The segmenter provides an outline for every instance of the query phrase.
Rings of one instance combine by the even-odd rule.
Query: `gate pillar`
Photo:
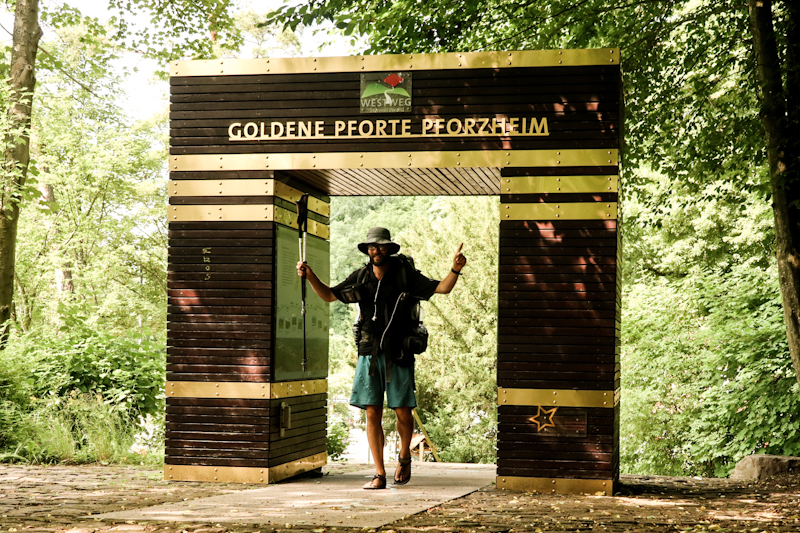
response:
[[[501,173],[501,212],[499,252],[498,391],[499,418],[497,488],[554,493],[599,493],[611,495],[619,474],[620,311],[618,199],[618,167],[614,159],[614,166],[559,168],[504,168]]]
[[[271,171],[240,171],[234,172],[172,171],[169,183],[169,230],[165,480],[271,483],[326,465],[328,305],[311,293],[306,304],[305,335],[302,327],[300,281],[295,269],[299,254],[295,203],[303,192],[310,193],[307,256],[322,280],[327,280],[329,269],[329,197]]]

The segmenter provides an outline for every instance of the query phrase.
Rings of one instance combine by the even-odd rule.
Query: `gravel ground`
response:
[[[800,472],[757,483],[738,483],[723,479],[623,476],[617,495],[610,497],[587,495],[561,495],[509,492],[487,488],[381,528],[381,532],[528,532],[543,533],[552,531],[599,532],[677,532],[722,531],[748,533],[779,533],[800,532]],[[226,525],[192,523],[118,522],[93,519],[90,515],[199,498],[245,490],[242,485],[163,481],[161,469],[89,465],[44,467],[34,466],[0,465],[0,533],[80,533],[111,532],[132,533],[147,532],[180,533],[268,533],[287,530],[297,531],[353,533],[364,529],[291,526],[277,527],[244,524]],[[333,464],[324,468],[327,475],[360,469],[365,465]]]

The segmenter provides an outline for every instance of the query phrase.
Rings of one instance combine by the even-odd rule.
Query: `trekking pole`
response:
[[[299,259],[301,263],[306,264],[306,250],[308,214],[308,194],[303,194],[296,203],[297,209],[297,222],[299,234]],[[306,372],[308,363],[307,356],[306,323],[306,275],[305,268],[302,268],[301,295],[301,309],[303,337],[303,346],[302,371]]]

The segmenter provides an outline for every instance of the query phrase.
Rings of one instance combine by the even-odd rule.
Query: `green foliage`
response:
[[[459,243],[464,242],[464,252],[469,261],[463,275],[450,295],[435,295],[423,305],[426,326],[430,334],[429,350],[417,357],[416,371],[418,411],[443,460],[463,462],[492,462],[495,456],[496,418],[496,363],[497,287],[496,283],[499,205],[495,197],[457,198],[334,198],[331,246],[332,276],[336,282],[364,264],[365,256],[355,248],[371,226],[383,226],[389,228],[395,241],[401,245],[401,252],[412,256],[418,269],[430,277],[440,279],[448,272]],[[335,325],[331,345],[331,378],[333,396],[348,397],[357,358],[350,331],[353,311],[343,308]],[[385,428],[393,427],[393,413],[385,413]]]
[[[623,401],[621,443],[623,468],[626,472],[676,475],[697,474],[709,476],[727,475],[739,459],[751,453],[772,453],[792,455],[800,453],[797,435],[800,418],[800,395],[789,357],[775,267],[764,269],[738,265],[732,272],[723,274],[710,272],[675,280],[651,279],[626,287],[625,298],[627,302],[623,319]]]
[[[497,331],[497,275],[499,203],[497,197],[437,198],[432,207],[439,217],[418,219],[413,225],[399,233],[400,243],[413,254],[417,268],[433,277],[443,277],[450,269],[458,244],[464,243],[463,253],[469,259],[463,275],[449,295],[434,295],[429,302],[423,304],[426,325],[432,338],[427,351],[416,358],[418,413],[444,461],[489,463],[494,461],[497,418],[496,395]]]
[[[163,343],[141,335],[114,335],[100,328],[92,328],[79,320],[67,322],[58,334],[52,335],[44,328],[16,336],[7,348],[0,353],[0,359],[11,368],[14,375],[8,379],[23,387],[24,393],[39,399],[58,403],[71,394],[78,393],[102,397],[105,402],[119,409],[136,414],[158,413],[163,405],[163,388],[165,381],[165,352]],[[24,370],[15,361],[25,361]]]
[[[337,417],[329,417],[327,437],[327,451],[329,458],[335,461],[341,458],[349,443],[349,428],[346,422]]]

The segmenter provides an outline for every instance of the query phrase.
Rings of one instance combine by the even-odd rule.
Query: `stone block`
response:
[[[738,462],[729,479],[742,481],[753,480],[761,481],[779,474],[795,470],[800,471],[800,457],[785,456],[761,454],[756,454],[745,457]]]

